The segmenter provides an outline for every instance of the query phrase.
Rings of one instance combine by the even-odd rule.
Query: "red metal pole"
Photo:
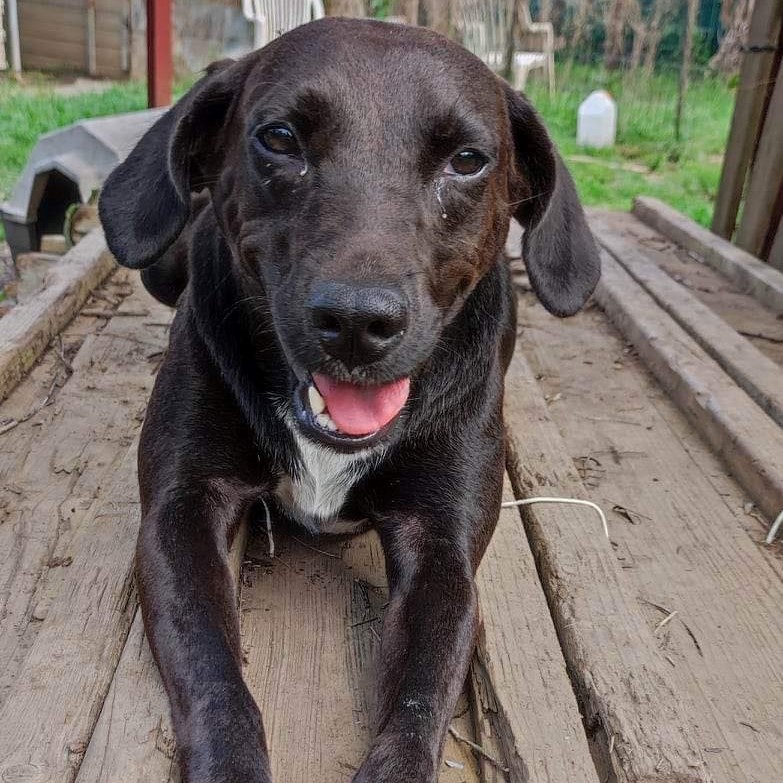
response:
[[[147,0],[147,65],[148,107],[168,106],[172,103],[173,66],[172,61],[172,11],[171,0]]]

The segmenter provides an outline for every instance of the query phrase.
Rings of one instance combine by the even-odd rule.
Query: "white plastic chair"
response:
[[[554,45],[554,33],[552,24],[547,22],[537,23],[532,21],[528,3],[517,0],[455,0],[456,17],[455,24],[463,45],[495,71],[500,71],[505,65],[509,36],[513,35],[512,29],[514,4],[518,5],[516,28],[521,40],[522,50],[512,52],[512,83],[517,90],[524,90],[529,70],[542,68],[547,78],[550,94],[555,88]]]
[[[322,0],[242,0],[243,15],[250,21],[254,23],[254,48],[258,49],[270,42],[271,40],[296,27],[312,20],[324,17],[325,12]]]

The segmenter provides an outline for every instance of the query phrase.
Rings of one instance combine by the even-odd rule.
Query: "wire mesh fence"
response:
[[[547,53],[543,28],[549,28],[554,58],[554,90],[546,67],[531,67],[523,73],[524,89],[540,111],[569,164],[586,203],[627,209],[633,196],[643,191],[662,198],[706,225],[710,220],[734,101],[736,83],[754,0],[396,0],[372,0],[367,10],[375,16],[402,18],[411,23],[428,25],[460,41],[513,82],[519,82],[514,62],[533,52]],[[576,143],[577,112],[580,104],[593,90],[606,90],[617,104],[617,139],[611,150],[585,149]],[[505,35],[498,35],[498,25],[506,25]]]
[[[437,28],[468,45],[480,34],[496,38],[494,16],[510,26],[515,11],[514,47],[524,48],[525,25],[518,22],[526,15],[536,24],[549,23],[553,31],[556,66],[556,96],[552,103],[553,108],[573,104],[573,95],[582,98],[593,89],[606,88],[621,105],[619,136],[647,136],[655,139],[677,141],[699,129],[701,122],[700,111],[693,113],[686,109],[688,93],[693,90],[699,103],[709,102],[710,91],[719,93],[713,110],[718,111],[737,71],[753,0],[399,0],[371,0],[368,11],[379,17],[394,15]],[[541,73],[531,70],[528,92],[538,93]]]

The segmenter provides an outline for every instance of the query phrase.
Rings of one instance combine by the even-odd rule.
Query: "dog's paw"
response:
[[[416,736],[385,736],[381,735],[375,741],[368,756],[354,777],[351,783],[427,783],[436,783],[437,752],[428,747]]]

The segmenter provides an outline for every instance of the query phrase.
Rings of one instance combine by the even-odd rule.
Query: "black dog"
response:
[[[261,717],[242,679],[238,617],[226,555],[238,522],[263,501],[315,534],[343,533],[373,525],[384,547],[390,594],[382,635],[378,733],[354,783],[430,783],[436,779],[442,744],[474,645],[478,614],[474,576],[498,517],[504,466],[503,377],[515,340],[515,300],[502,250],[512,215],[525,227],[523,248],[531,283],[543,305],[560,317],[574,313],[585,302],[600,276],[597,252],[569,176],[531,105],[462,48],[427,30],[331,18],[299,28],[237,62],[219,62],[151,129],[105,184],[100,206],[108,243],[122,265],[145,269],[145,284],[162,300],[179,306],[144,426],[139,464],[143,518],[137,553],[139,588],[147,633],[169,695],[185,780],[245,783],[271,780]]]

